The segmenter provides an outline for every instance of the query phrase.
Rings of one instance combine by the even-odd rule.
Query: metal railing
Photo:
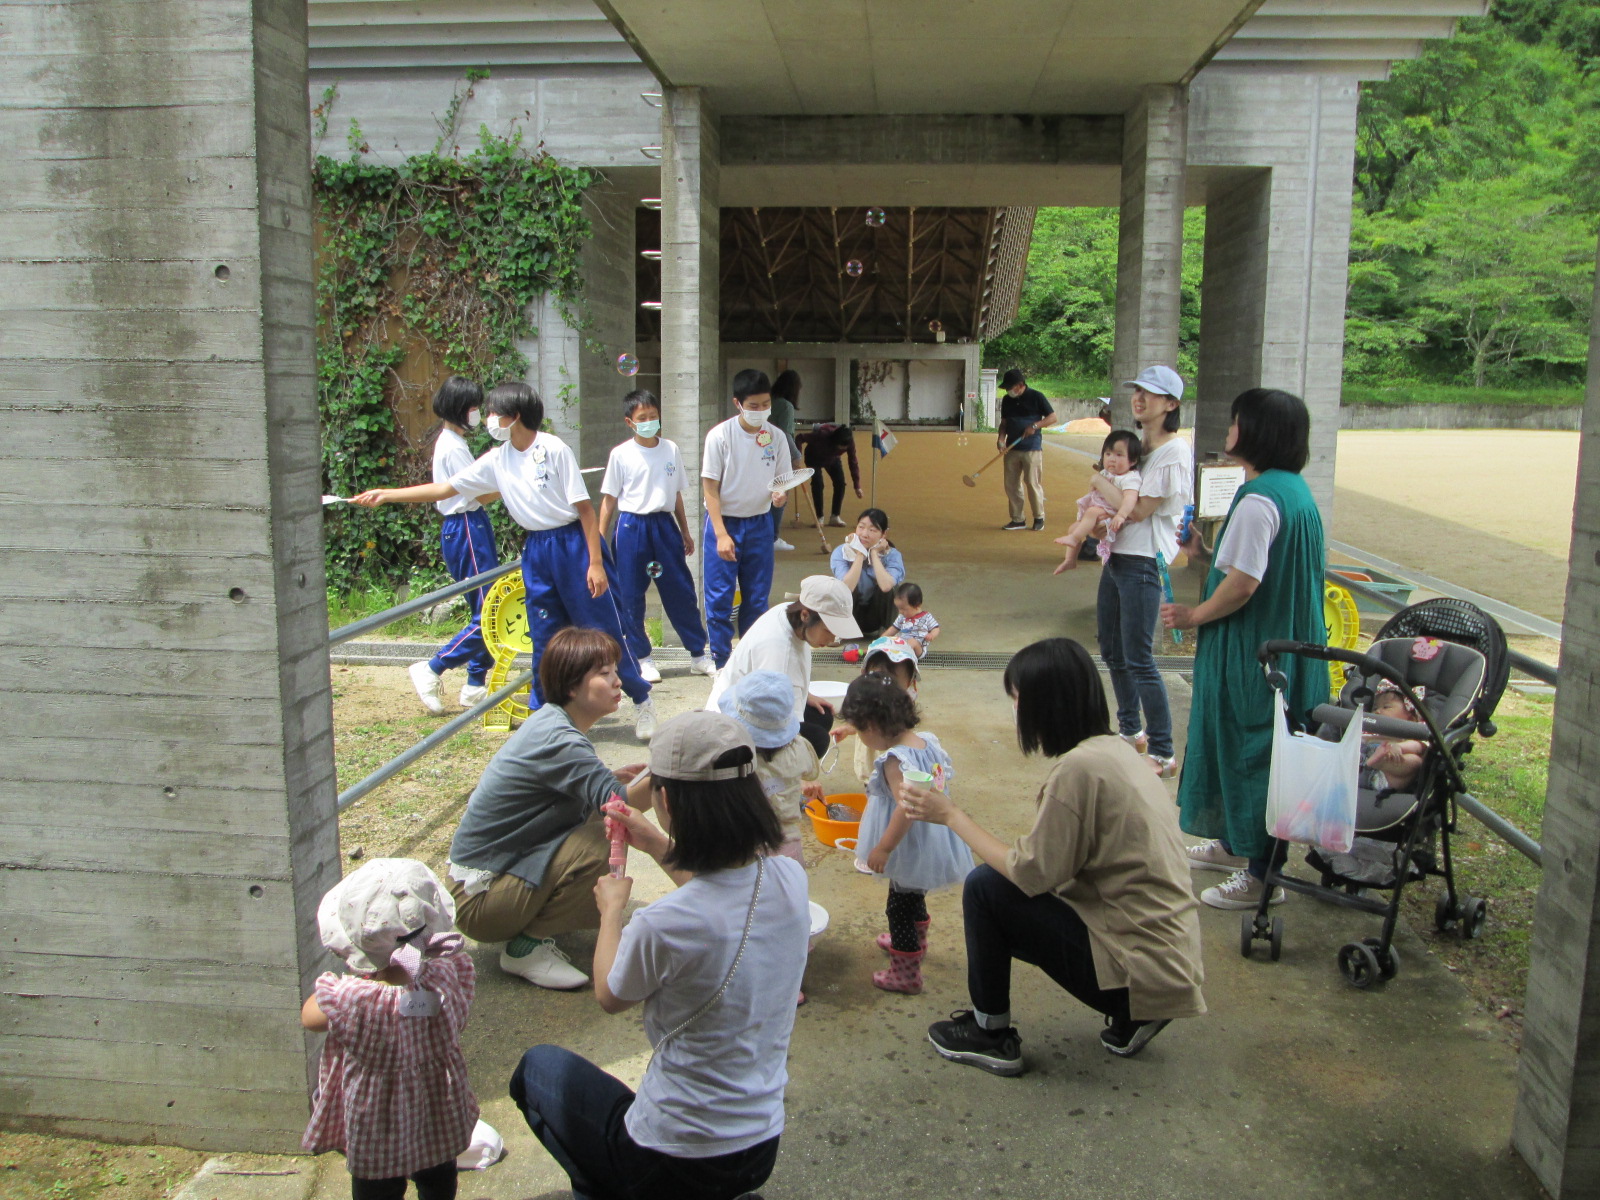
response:
[[[482,587],[511,572],[520,569],[520,560],[513,559],[510,563],[500,565],[478,574],[394,606],[331,631],[327,640],[330,647],[383,627],[400,618],[436,605],[461,594]]]

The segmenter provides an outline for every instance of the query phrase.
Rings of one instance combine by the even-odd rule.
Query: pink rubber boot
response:
[[[913,995],[922,993],[923,985],[921,967],[926,951],[903,952],[890,949],[890,964],[888,968],[873,972],[872,983],[882,990]]]
[[[931,924],[931,918],[915,923],[919,939],[919,950],[926,951],[928,947],[928,931]],[[885,932],[877,936],[876,943],[881,950],[887,952],[893,950],[891,934]]]

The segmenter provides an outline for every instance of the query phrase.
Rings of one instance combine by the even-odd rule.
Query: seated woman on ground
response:
[[[890,626],[896,618],[895,591],[906,575],[903,558],[887,537],[889,516],[879,508],[868,508],[860,514],[853,535],[831,552],[830,565],[832,575],[851,590],[853,615],[865,638],[871,639]],[[860,646],[853,643],[844,648],[843,661],[854,663],[860,659]]]
[[[649,806],[649,786],[642,764],[613,771],[602,763],[587,735],[594,724],[617,710],[623,693],[617,671],[621,650],[611,636],[597,630],[569,625],[552,636],[540,661],[539,678],[545,700],[494,754],[472,794],[451,845],[449,876],[458,927],[477,942],[506,942],[498,962],[502,970],[543,987],[564,990],[585,986],[589,978],[569,961],[553,940],[556,935],[598,926],[599,920],[592,889],[608,865],[609,848],[598,809],[625,790],[634,807]]]
[[[1030,962],[1106,1021],[1099,1038],[1107,1051],[1123,1058],[1139,1053],[1172,1019],[1204,1014],[1200,931],[1177,816],[1166,790],[1136,749],[1111,731],[1100,675],[1086,650],[1074,641],[1057,637],[1026,646],[1013,657],[1004,673],[1004,689],[1015,705],[1019,747],[1058,759],[1040,790],[1032,828],[1009,845],[981,827],[942,792],[902,783],[899,804],[914,819],[948,825],[982,860],[964,882],[963,906],[972,1008],[929,1026],[929,1038],[940,1055],[1002,1076],[1024,1071],[1019,1035],[1010,1020],[1011,961]]]
[[[619,1013],[643,1002],[644,1028],[655,1050],[637,1094],[588,1060],[555,1045],[539,1045],[526,1052],[511,1082],[511,1095],[537,1137],[570,1177],[574,1195],[652,1200],[670,1196],[730,1200],[761,1186],[773,1169],[785,1118],[786,1061],[810,930],[806,876],[801,864],[773,852],[782,844],[781,827],[755,776],[755,747],[738,721],[718,713],[697,710],[664,723],[651,741],[650,768],[661,829],[630,807],[617,814],[630,843],[665,867],[679,888],[624,919],[632,879],[604,876],[594,888],[601,919],[595,954],[595,996],[606,1013]]]
[[[1103,564],[1108,560],[1117,535],[1131,516],[1138,501],[1142,477],[1138,468],[1141,456],[1141,445],[1137,434],[1126,430],[1117,430],[1109,434],[1103,443],[1101,457],[1096,466],[1099,476],[1115,484],[1120,492],[1120,500],[1115,506],[1094,487],[1077,501],[1078,516],[1066,535],[1054,540],[1066,549],[1065,559],[1052,573],[1057,574],[1076,568],[1079,548],[1088,537],[1098,538],[1097,552]]]

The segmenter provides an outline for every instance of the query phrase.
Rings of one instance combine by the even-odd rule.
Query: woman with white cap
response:
[[[860,639],[863,633],[853,615],[851,589],[832,576],[814,575],[803,579],[798,593],[785,593],[786,604],[774,605],[749,628],[716,676],[706,707],[717,711],[722,695],[747,675],[759,670],[775,670],[787,676],[792,686],[794,714],[801,722],[801,732],[820,756],[827,752],[829,731],[834,722],[833,705],[809,694],[813,649],[834,645],[839,639]]]
[[[665,867],[679,888],[624,919],[632,879],[605,875],[594,888],[602,919],[595,949],[595,995],[603,1010],[616,1014],[641,1003],[654,1054],[637,1093],[593,1063],[561,1047],[541,1044],[524,1053],[509,1090],[534,1133],[569,1176],[575,1197],[729,1200],[759,1187],[773,1170],[783,1126],[788,1050],[810,928],[805,871],[791,859],[773,855],[782,832],[755,776],[755,749],[740,723],[720,713],[697,711],[667,721],[653,737],[649,765],[660,828],[631,808],[616,816],[631,844]]]
[[[1157,775],[1167,779],[1177,774],[1169,700],[1154,659],[1153,644],[1163,594],[1162,565],[1171,565],[1179,550],[1177,533],[1184,507],[1191,502],[1193,473],[1192,449],[1178,434],[1183,381],[1175,370],[1159,365],[1146,368],[1130,384],[1132,412],[1143,437],[1139,498],[1118,535],[1101,575],[1097,599],[1097,633],[1101,656],[1111,680],[1116,701],[1118,733],[1148,758]],[[1121,504],[1122,493],[1110,480],[1096,472],[1093,486],[1114,505]]]

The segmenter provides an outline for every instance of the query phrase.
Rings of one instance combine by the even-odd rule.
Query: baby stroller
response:
[[[1427,746],[1421,767],[1403,792],[1365,777],[1358,791],[1354,844],[1346,855],[1311,847],[1305,862],[1320,875],[1316,881],[1294,877],[1281,868],[1270,871],[1257,909],[1242,915],[1240,954],[1249,957],[1254,940],[1267,940],[1272,961],[1282,953],[1283,918],[1266,916],[1274,886],[1383,917],[1381,935],[1347,943],[1337,952],[1341,975],[1357,989],[1395,976],[1399,959],[1391,944],[1405,886],[1433,875],[1444,879],[1444,891],[1435,905],[1435,927],[1469,939],[1481,935],[1486,915],[1486,900],[1457,892],[1449,842],[1457,820],[1456,796],[1467,791],[1459,770],[1476,734],[1487,738],[1496,732],[1492,716],[1507,683],[1510,665],[1504,633],[1492,618],[1472,604],[1452,598],[1436,598],[1403,609],[1387,621],[1365,653],[1289,641],[1266,641],[1258,653],[1273,688],[1281,693],[1287,683],[1275,660],[1286,654],[1349,664],[1337,704],[1318,705],[1310,715],[1320,737],[1335,741],[1358,717],[1366,734],[1421,741]],[[1413,722],[1372,715],[1374,692],[1381,679],[1393,683],[1424,720]],[[1274,841],[1271,862],[1281,862],[1287,845]]]

